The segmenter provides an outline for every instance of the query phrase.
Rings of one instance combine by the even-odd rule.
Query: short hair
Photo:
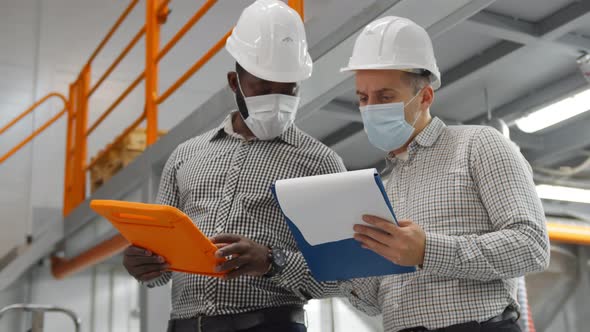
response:
[[[425,70],[420,73],[417,73],[404,71],[401,79],[413,89],[414,94],[418,93],[419,91],[430,84],[430,80],[431,72]]]

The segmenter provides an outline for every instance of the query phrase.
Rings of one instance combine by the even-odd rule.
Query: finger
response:
[[[356,240],[361,243],[361,246],[366,249],[369,249],[378,253],[383,252],[388,249],[388,247],[377,241],[367,236],[360,234],[355,234],[354,236],[355,240]]]
[[[216,252],[216,256],[221,258],[233,255],[241,255],[246,252],[249,248],[248,244],[244,242],[240,242],[232,244],[231,244],[221,249]]]
[[[232,280],[248,274],[251,270],[250,266],[249,265],[245,265],[240,268],[236,270],[233,270],[227,273],[223,278],[226,280]]]
[[[357,234],[363,235],[368,237],[388,247],[390,243],[394,241],[393,237],[392,235],[381,230],[376,228],[359,225],[355,225],[354,229]]]
[[[236,258],[217,265],[216,267],[216,271],[219,272],[229,271],[237,269],[246,264],[247,264],[249,259],[245,256],[241,256]]]
[[[161,276],[163,272],[164,271],[156,271],[158,272],[153,272],[147,273],[142,275],[137,278],[139,280],[145,282],[155,279]]]
[[[145,265],[156,264],[161,264],[165,263],[165,259],[163,257],[159,256],[129,256],[131,257],[126,257],[124,258],[125,264],[134,267]]]
[[[153,253],[151,251],[135,246],[130,246],[126,248],[124,252],[124,255],[131,256],[151,256]]]
[[[399,228],[400,227],[407,227],[413,225],[413,222],[408,220],[401,220],[403,221],[398,221]]]
[[[230,244],[226,243],[215,243],[215,246],[219,249],[226,247]]]
[[[387,220],[378,217],[365,215],[362,219],[365,222],[386,232],[389,233],[393,234],[398,230],[396,225],[393,223]]]
[[[227,243],[229,244],[238,242],[243,239],[242,238],[241,236],[233,234],[220,234],[209,239],[214,243]]]

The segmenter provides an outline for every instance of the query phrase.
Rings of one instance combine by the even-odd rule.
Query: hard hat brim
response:
[[[378,64],[376,65],[365,65],[349,66],[341,68],[339,72],[347,72],[363,70],[402,70],[400,71],[419,68],[429,70],[426,68],[422,68],[419,66],[409,64],[405,65]],[[440,74],[436,73],[429,69],[434,80],[431,79],[430,84],[435,91],[441,87],[441,83]]]

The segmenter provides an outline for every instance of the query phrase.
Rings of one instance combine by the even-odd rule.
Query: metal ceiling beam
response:
[[[537,22],[539,32],[542,37],[549,40],[554,40],[570,32],[581,23],[587,21],[590,11],[590,1],[583,0],[581,1],[577,1],[566,7],[561,9],[538,23]]]
[[[536,183],[553,185],[556,186],[574,187],[584,189],[590,190],[590,180],[574,179],[567,179],[557,178],[536,173],[534,175],[534,179]],[[588,212],[590,213],[590,209]]]
[[[590,36],[588,36],[576,33],[569,33],[557,39],[559,45],[569,45],[573,49],[583,50],[590,53]]]
[[[588,204],[568,202],[560,202],[545,200],[543,200],[543,206],[546,214],[565,215],[583,220],[589,222],[590,222],[590,205]]]
[[[442,98],[450,86],[454,85],[460,81],[469,79],[480,75],[483,71],[491,69],[491,66],[503,58],[524,46],[523,44],[516,43],[509,41],[502,41],[489,48],[477,55],[465,61],[449,70],[443,74],[443,88],[438,93]]]
[[[359,110],[356,106],[348,102],[337,100],[333,100],[321,109],[322,112],[339,119],[354,122],[362,122],[362,118]]]
[[[360,132],[364,129],[362,122],[352,122],[332,133],[321,140],[325,145],[333,147],[338,144],[350,137]]]
[[[576,152],[589,146],[590,144],[590,132],[588,124],[590,121],[590,113],[586,113],[579,116],[573,121],[544,135],[544,148],[531,151],[525,151],[525,155],[531,164],[546,163],[554,160],[554,156],[559,155],[563,157],[563,153]]]
[[[544,149],[544,140],[543,136],[531,134],[526,133],[521,131],[517,128],[511,128],[510,133],[510,139],[516,143],[521,149]]]
[[[576,71],[562,78],[544,86],[532,89],[521,97],[513,101],[503,105],[493,110],[494,117],[500,118],[505,121],[508,125],[512,126],[516,120],[524,116],[533,110],[553,102],[558,99],[568,94],[574,93],[583,89],[588,88],[588,83],[581,74],[580,72]],[[469,124],[480,124],[485,123],[488,115],[484,114],[466,121]]]
[[[334,33],[311,46],[309,52],[312,59],[318,59],[329,52],[344,40],[365,27],[370,22],[381,15],[381,14],[400,2],[400,0],[378,0],[350,19],[337,29]],[[312,30],[312,27],[307,28]]]
[[[471,17],[489,6],[497,0],[473,0],[454,12],[443,19],[430,26],[427,30],[432,40],[439,38],[443,34],[459,24],[467,20]]]
[[[510,126],[514,126],[516,120],[526,115],[532,111],[553,102],[566,95],[588,88],[588,83],[580,73],[576,71],[552,83],[532,90],[520,98],[493,110],[494,117],[501,118]],[[537,163],[546,163],[550,161],[557,163],[571,158],[576,155],[579,146],[590,145],[590,140],[585,140],[586,144],[579,142],[572,142],[573,146],[578,148],[571,149],[567,146],[554,150],[552,143],[561,142],[561,133],[575,129],[567,126],[555,131],[560,133],[559,135],[555,134],[529,134],[522,132],[515,127],[511,127],[511,139],[515,142],[523,149],[523,153],[530,162]],[[484,124],[487,120],[487,115],[484,114],[465,122],[471,124]]]
[[[461,82],[466,82],[476,77],[486,70],[490,70],[493,65],[502,59],[525,46],[527,41],[534,42],[534,39],[525,36],[524,32],[537,36],[537,38],[549,41],[553,41],[561,37],[570,32],[581,22],[590,16],[590,1],[584,1],[582,2],[577,2],[558,11],[547,18],[537,23],[534,23],[534,27],[528,26],[522,23],[516,24],[510,24],[505,20],[496,20],[497,25],[504,28],[509,25],[512,30],[519,31],[517,36],[524,44],[511,41],[503,41],[488,49],[482,53],[471,58],[449,70],[443,77],[443,87],[438,93],[443,99],[445,94],[450,93],[450,87]],[[480,22],[489,22],[492,17],[480,17]]]
[[[527,45],[544,45],[560,51],[567,55],[574,56],[579,56],[582,51],[590,51],[590,40],[582,36],[574,34],[568,34],[554,41],[541,38],[539,31],[539,25],[521,20],[487,11],[482,11],[469,19],[466,23],[471,31],[501,39]]]

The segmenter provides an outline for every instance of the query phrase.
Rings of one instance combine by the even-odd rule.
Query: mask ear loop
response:
[[[247,98],[244,94],[241,86],[240,77],[239,73],[236,72],[236,76],[237,80],[239,93],[241,94],[241,98],[243,105],[242,104],[243,111],[240,107],[240,103],[238,101],[238,97],[236,92],[236,99],[235,97],[236,104],[238,108],[238,112],[244,121],[248,116],[249,118],[249,112],[245,99]]]
[[[240,80],[239,75],[240,77],[239,73],[236,73],[236,76],[238,84],[238,88],[243,98],[247,98],[246,97],[242,89]]]
[[[423,91],[421,89],[408,103],[404,105],[404,109],[415,100],[418,95]],[[415,119],[413,123],[411,125],[412,128],[415,128],[415,124],[420,117],[420,116],[419,112],[418,115]]]

